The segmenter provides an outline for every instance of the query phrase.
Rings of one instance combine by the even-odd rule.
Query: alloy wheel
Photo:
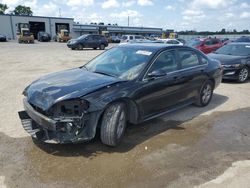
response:
[[[244,67],[244,68],[241,69],[239,73],[239,81],[242,82],[246,81],[246,79],[247,79],[249,74],[249,70],[248,69]]]

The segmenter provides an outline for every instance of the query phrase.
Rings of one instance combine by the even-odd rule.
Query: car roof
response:
[[[227,45],[250,45],[250,42],[232,42]]]
[[[186,46],[170,45],[169,46],[163,43],[127,43],[129,44],[119,45],[116,47],[123,48],[131,48],[136,50],[137,49],[143,50],[141,49],[145,50],[149,50],[154,52],[158,51],[162,49],[169,49],[184,48],[193,49],[193,48]]]

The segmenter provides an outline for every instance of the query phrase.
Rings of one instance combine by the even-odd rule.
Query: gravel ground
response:
[[[241,85],[233,82],[224,82],[216,90],[210,105],[204,108],[190,106],[151,121],[138,125],[130,125],[121,144],[117,148],[112,148],[102,145],[98,137],[89,143],[80,144],[56,145],[41,144],[33,141],[27,133],[22,128],[17,112],[22,109],[22,90],[34,80],[45,74],[75,67],[82,65],[103,51],[93,50],[73,51],[67,48],[64,43],[49,43],[19,44],[15,41],[5,43],[0,43],[0,91],[1,95],[0,100],[0,187],[26,187],[110,187],[236,187],[249,187],[250,182],[250,82]]]

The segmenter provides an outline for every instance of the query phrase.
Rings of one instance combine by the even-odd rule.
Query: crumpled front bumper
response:
[[[84,126],[76,132],[72,133],[64,132],[60,129],[62,125],[60,121],[56,121],[40,113],[33,108],[28,102],[26,98],[23,101],[25,111],[22,111],[18,112],[23,128],[34,138],[43,142],[50,143],[61,143],[59,144],[67,143],[71,143],[82,142],[87,141],[91,139],[95,136],[95,130],[97,122],[95,121],[94,116],[88,116],[86,113],[86,117],[84,119]]]

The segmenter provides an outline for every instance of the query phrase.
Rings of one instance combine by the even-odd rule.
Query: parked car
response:
[[[234,41],[235,42],[250,42],[250,37],[244,36],[243,36],[239,38]]]
[[[218,49],[223,46],[223,44],[219,39],[215,38],[198,38],[188,41],[186,45],[193,47],[199,50],[200,50],[206,54],[210,53],[217,50]]]
[[[135,40],[143,40],[146,38],[141,35],[123,35],[121,38],[121,42],[129,42]]]
[[[209,57],[221,61],[222,65],[224,68],[223,79],[232,79],[237,80],[237,81],[242,83],[246,81],[249,77],[250,63],[250,43],[238,43],[234,42],[222,47],[213,53],[209,54]]]
[[[104,144],[111,146],[116,146],[121,140],[124,134],[127,122],[137,124],[159,116],[193,103],[202,107],[207,106],[212,98],[213,90],[220,84],[222,76],[222,68],[220,62],[209,58],[198,50],[189,47],[179,46],[169,46],[151,43],[149,44],[130,44],[117,46],[106,51],[81,67],[47,75],[35,81],[23,90],[24,98],[23,102],[25,111],[18,112],[24,127],[34,138],[42,141],[52,143],[63,143],[82,142],[95,138],[97,128],[99,128],[101,140]]]
[[[7,37],[5,35],[1,34],[0,35],[0,42],[6,42],[7,41]]]
[[[175,39],[177,40],[183,44],[184,46],[186,43],[187,42],[183,39],[179,38]]]
[[[228,38],[222,38],[224,39],[220,39],[223,44],[223,46],[229,44],[231,42],[233,42]]]
[[[120,43],[121,40],[120,39],[118,36],[111,36],[111,42],[114,43]]]
[[[92,34],[86,34],[81,36],[76,39],[72,39],[68,41],[67,46],[73,50],[78,49],[78,50],[82,50],[84,48],[91,48],[95,49],[99,48],[99,49],[103,50],[108,46],[108,42],[106,38],[102,35]]]
[[[43,42],[47,42],[51,40],[51,37],[49,33],[43,31],[39,31],[37,35],[37,37],[38,41]]]
[[[185,45],[176,39],[159,39],[157,40],[161,41],[166,44],[174,45],[178,45],[182,46]]]

